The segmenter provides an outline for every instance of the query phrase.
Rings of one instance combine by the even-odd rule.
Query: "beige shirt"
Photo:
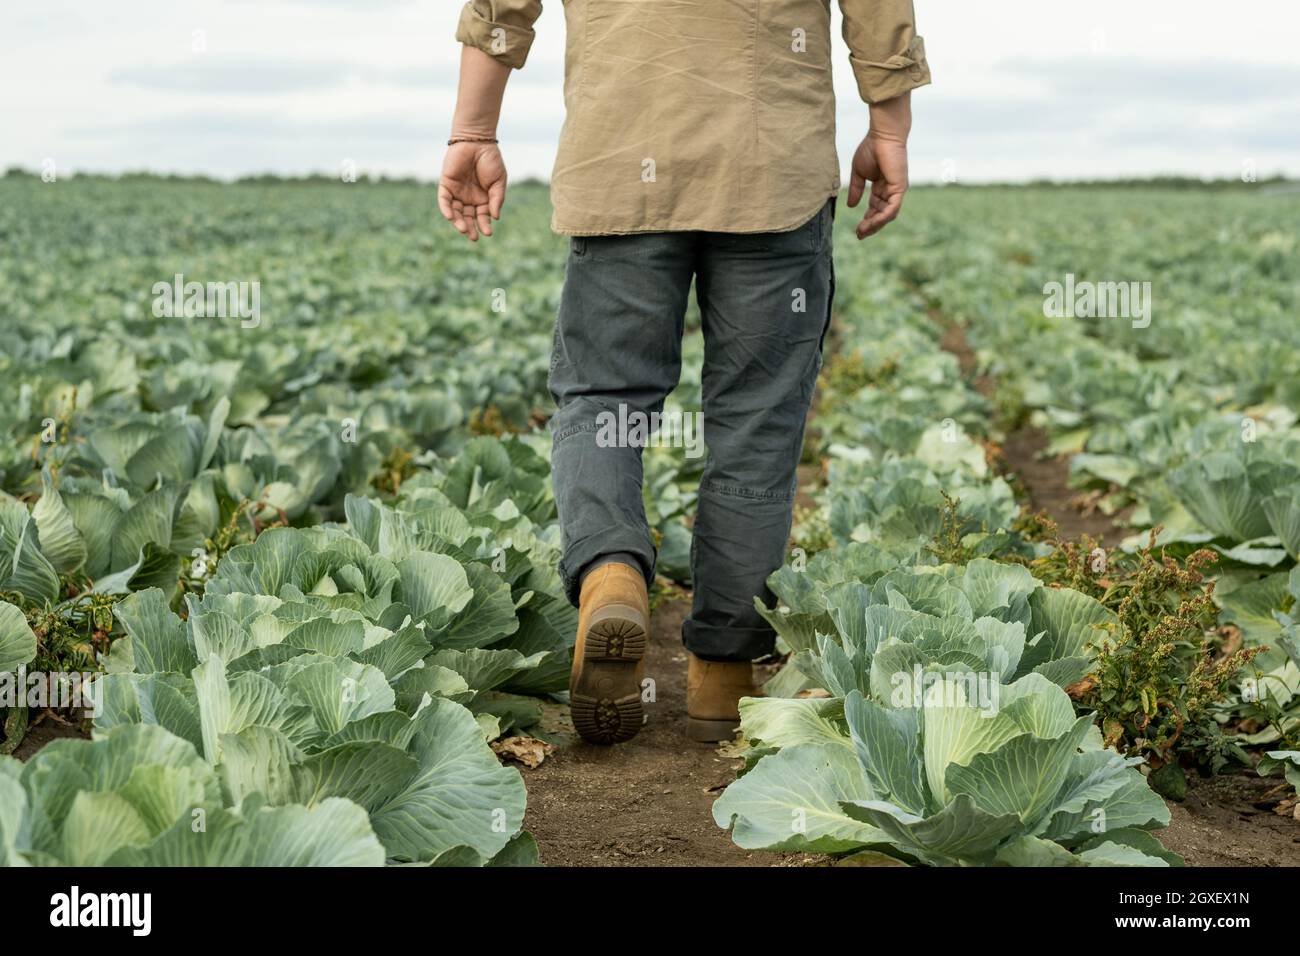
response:
[[[739,233],[788,230],[805,223],[840,186],[831,69],[830,0],[566,0],[565,120],[552,177],[553,229],[560,234],[583,235],[699,230]],[[922,40],[915,32],[912,0],[841,0],[843,32],[861,97],[867,104],[889,99],[931,81]],[[462,12],[456,37],[516,69],[525,65],[541,0],[468,0]]]

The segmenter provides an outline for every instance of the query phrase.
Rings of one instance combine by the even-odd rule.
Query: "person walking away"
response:
[[[565,115],[551,182],[552,229],[570,242],[551,362],[553,481],[562,534],[561,578],[579,616],[570,689],[574,725],[588,741],[611,743],[629,740],[642,726],[641,683],[656,551],[642,506],[642,439],[611,435],[601,424],[659,412],[679,377],[684,316],[694,281],[703,330],[702,413],[707,452],[692,540],[693,605],[682,631],[688,662],[688,736],[700,741],[727,739],[738,725],[738,700],[755,693],[751,662],[774,651],[775,634],[754,609],[754,598],[772,601],[765,579],[784,562],[806,417],[812,400],[834,293],[831,230],[840,183],[836,150],[829,0],[722,2],[718,0],[566,0]],[[504,203],[508,178],[495,133],[507,79],[529,57],[540,0],[468,0],[455,33],[462,45],[458,97],[438,191],[439,211],[470,241],[491,235]],[[872,236],[898,216],[908,184],[909,92],[931,80],[911,0],[839,0],[850,63],[871,123],[852,160],[847,206],[869,197],[856,238]]]

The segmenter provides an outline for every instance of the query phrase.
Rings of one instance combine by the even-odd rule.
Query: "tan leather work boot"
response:
[[[738,703],[741,697],[759,696],[753,682],[752,665],[748,662],[723,662],[703,660],[688,652],[687,709],[687,735],[692,740],[711,742],[731,739],[739,725]]]
[[[571,717],[579,734],[590,743],[610,744],[630,740],[643,725],[640,684],[649,627],[649,611],[646,585],[642,570],[620,563],[610,563],[594,569],[583,580],[580,592],[578,628],[570,684]]]

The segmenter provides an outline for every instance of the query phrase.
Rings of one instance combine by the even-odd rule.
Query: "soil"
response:
[[[521,768],[528,791],[525,825],[537,838],[543,864],[557,866],[800,866],[818,861],[814,856],[749,852],[735,846],[711,818],[711,804],[733,779],[741,761],[727,755],[726,745],[694,743],[685,736],[686,653],[681,643],[681,624],[689,610],[689,602],[679,599],[657,605],[652,614],[651,636],[646,659],[646,676],[654,680],[656,701],[646,705],[647,724],[633,740],[609,748],[585,743],[575,735],[565,709],[558,716],[559,746],[537,769]]]
[[[1265,778],[1244,773],[1204,778],[1190,777],[1187,797],[1180,803],[1166,801],[1172,816],[1170,826],[1154,833],[1165,847],[1183,856],[1189,866],[1249,867],[1254,866],[1300,866],[1300,823],[1291,814],[1281,815],[1273,811],[1281,796],[1277,789],[1281,778]]]
[[[1131,532],[1124,525],[1125,512],[1109,515],[1083,504],[1079,492],[1069,486],[1069,456],[1044,458],[1040,456],[1050,439],[1042,429],[1027,425],[1010,433],[1002,447],[1003,467],[1005,473],[1019,483],[1033,512],[1045,511],[1057,524],[1063,539],[1073,541],[1085,534],[1109,546],[1115,546]]]
[[[942,349],[954,355],[957,359],[961,370],[966,377],[972,379],[972,385],[978,393],[989,398],[994,390],[993,380],[988,376],[978,374],[976,357],[966,337],[964,328],[960,324],[946,322],[936,310],[930,309],[930,318],[943,327],[940,343]]]
[[[74,737],[88,738],[89,734],[76,725],[65,723],[51,719],[46,719],[29,727],[25,735],[11,755],[24,762],[47,744],[55,740]]]

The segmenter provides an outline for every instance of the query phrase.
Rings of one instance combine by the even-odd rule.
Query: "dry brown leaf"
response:
[[[491,749],[501,758],[514,760],[531,769],[538,767],[555,749],[553,745],[533,737],[523,736],[512,736],[490,743]]]
[[[795,695],[796,699],[807,699],[814,698],[818,699],[825,698],[830,698],[832,695],[826,690],[822,688],[809,688],[800,691]]]
[[[1290,816],[1300,822],[1300,800],[1296,797],[1289,797],[1278,803],[1274,808],[1275,813],[1282,816]]]
[[[1068,696],[1074,700],[1079,699],[1098,686],[1098,682],[1094,676],[1090,675],[1077,682],[1072,684],[1065,688]]]

